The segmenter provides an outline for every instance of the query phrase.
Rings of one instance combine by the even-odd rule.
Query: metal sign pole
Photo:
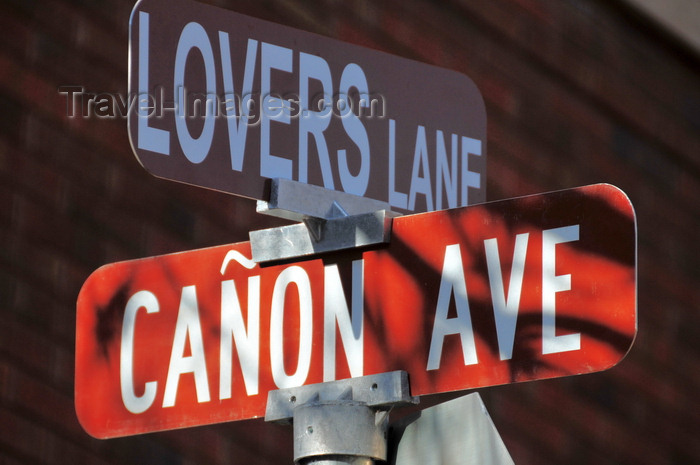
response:
[[[294,462],[300,465],[373,465],[376,460],[387,461],[388,411],[393,407],[418,403],[418,399],[410,396],[408,374],[402,370],[387,373],[277,390],[269,392],[265,421],[287,423],[292,422],[294,438]]]
[[[417,403],[410,395],[407,372],[393,372],[279,390],[269,392],[265,420],[275,422],[292,422],[294,438],[294,459],[297,464],[334,465],[372,465],[376,460],[387,461],[388,413],[393,406]],[[386,203],[282,179],[275,179],[271,181],[270,201],[258,201],[258,212],[299,221],[297,225],[250,232],[251,248],[255,262],[267,262],[311,255],[323,252],[360,247],[390,241],[391,220],[395,215]]]

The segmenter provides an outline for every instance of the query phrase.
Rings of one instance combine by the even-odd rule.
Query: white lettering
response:
[[[445,336],[460,334],[464,364],[469,365],[478,363],[467,292],[462,260],[459,244],[453,244],[446,247],[436,311],[431,339],[427,366],[427,370],[439,369]],[[453,296],[457,313],[457,318],[447,318],[451,296]]]
[[[556,336],[556,293],[571,290],[571,274],[556,275],[556,245],[579,240],[579,224],[555,229],[544,230],[542,236],[542,354],[549,354],[576,350],[580,350],[580,333],[575,333]]]
[[[388,185],[389,189],[389,202],[391,205],[401,209],[407,209],[407,195],[408,194],[396,191],[396,171],[395,134],[395,122],[393,119],[389,119],[389,144],[388,148],[389,168],[389,181]]]
[[[221,302],[220,376],[219,399],[227,399],[231,397],[233,342],[235,342],[246,391],[249,396],[258,394],[259,365],[260,307],[260,276],[250,276],[248,280],[247,330],[243,320],[242,311],[235,285],[234,280],[227,280],[222,282]]]
[[[341,183],[345,192],[360,196],[364,195],[368,186],[370,171],[370,149],[368,136],[365,128],[357,116],[352,111],[348,111],[341,119],[345,131],[358,148],[360,155],[360,168],[357,175],[352,174],[349,168],[346,149],[338,149],[338,166]],[[353,62],[345,67],[341,76],[340,87],[340,95],[344,98],[346,108],[351,109],[351,104],[349,98],[351,88],[355,87],[360,94],[359,107],[369,107],[369,93],[367,79],[361,67]]]
[[[452,134],[451,139],[451,163],[447,163],[447,153],[445,145],[444,136],[442,131],[436,130],[436,181],[435,185],[436,193],[435,209],[440,210],[442,209],[443,182],[447,198],[448,208],[453,208],[457,207],[457,177],[458,171],[457,167],[458,159],[458,138],[457,134]]]
[[[482,146],[481,141],[463,136],[461,137],[462,149],[462,162],[461,166],[462,188],[461,197],[462,201],[461,206],[466,206],[469,204],[468,187],[481,188],[481,181],[480,174],[469,170],[469,154],[481,156],[482,152],[481,148]]]
[[[516,236],[508,290],[508,296],[506,300],[499,255],[497,239],[488,239],[484,241],[489,280],[500,355],[500,360],[508,360],[512,358],[515,330],[519,308],[529,233],[523,233]]]
[[[310,368],[312,345],[312,331],[313,327],[311,290],[309,278],[304,269],[298,266],[291,266],[283,270],[278,277],[273,288],[270,321],[270,346],[271,368],[273,379],[279,389],[300,386],[305,383]],[[295,283],[299,296],[299,302],[300,324],[298,337],[299,341],[299,353],[297,366],[293,375],[287,375],[284,364],[284,347],[283,342],[284,330],[285,294],[290,283]]]
[[[363,376],[363,356],[364,344],[363,340],[364,284],[364,260],[354,260],[352,264],[352,319],[351,319],[337,265],[329,265],[324,267],[324,350],[323,354],[324,366],[324,382],[336,380],[336,321],[340,333],[352,377]]]
[[[137,142],[138,148],[167,155],[169,155],[169,131],[148,126],[149,108],[150,96],[149,89],[149,14],[142,11],[139,14],[139,46],[138,50],[139,56],[138,67],[139,65],[138,81],[139,105],[137,106],[138,124],[138,131]]]
[[[214,57],[210,41],[204,28],[196,22],[190,22],[183,28],[177,47],[174,72],[174,95],[177,112],[175,116],[176,128],[179,142],[186,157],[191,163],[200,163],[207,157],[213,138],[217,101],[215,68]],[[190,52],[194,48],[198,49],[203,57],[206,83],[205,121],[199,137],[192,137],[187,124],[188,114],[187,91],[184,83],[186,63]]]
[[[280,97],[271,95],[271,69],[288,72],[292,72],[292,50],[287,48],[263,42],[261,46],[261,94],[263,101],[261,110],[260,175],[264,177],[292,179],[292,160],[277,156],[271,154],[270,122],[274,121],[284,124],[290,124],[290,112],[285,110],[285,103]]]
[[[323,132],[328,128],[332,113],[325,111],[310,111],[309,84],[311,79],[317,80],[322,84],[322,95],[332,95],[333,91],[331,75],[328,63],[321,57],[305,53],[300,53],[300,78],[299,101],[300,110],[299,127],[299,182],[307,183],[308,179],[308,164],[309,136],[313,136],[316,145],[324,186],[328,189],[334,189],[333,175],[330,163],[329,152]]]
[[[180,376],[186,373],[193,373],[194,375],[198,403],[208,402],[210,398],[206,364],[195,286],[185,286],[182,291],[178,315],[172,347],[163,403],[163,407],[171,407],[175,405]],[[185,346],[189,339],[191,356],[184,356]]]
[[[159,304],[155,295],[148,291],[139,291],[130,298],[126,305],[122,329],[120,355],[120,380],[122,399],[127,410],[135,414],[143,413],[152,405],[155,398],[157,387],[157,381],[146,382],[144,392],[141,396],[137,396],[134,389],[133,372],[133,355],[136,314],[140,308],[145,308],[147,313],[159,313]]]
[[[426,199],[427,211],[433,211],[432,190],[430,183],[430,172],[427,145],[425,131],[425,127],[419,125],[417,130],[411,181],[408,204],[408,209],[412,211],[415,210],[415,202],[417,193],[421,193],[425,195]],[[422,170],[423,176],[419,175]]]
[[[236,109],[236,97],[228,34],[219,30],[220,51],[221,53],[224,94],[226,101],[232,102],[232,106],[226,108],[226,112],[232,169],[238,171],[242,171],[245,152],[246,139],[248,124],[249,110],[248,103],[245,99],[241,101],[238,109]],[[258,44],[256,40],[249,39],[247,49],[242,90],[242,94],[249,100],[252,90]]]

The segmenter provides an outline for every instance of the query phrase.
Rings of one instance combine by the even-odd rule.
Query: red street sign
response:
[[[106,265],[90,276],[79,294],[77,309],[76,374],[76,407],[81,424],[91,435],[104,438],[263,416],[269,390],[397,370],[409,372],[412,395],[425,395],[501,384],[594,372],[610,368],[624,357],[636,335],[636,225],[633,208],[625,194],[613,186],[604,184],[443,211],[395,218],[390,244],[370,250],[344,252],[306,261],[261,267],[251,261],[248,242]]]
[[[485,202],[486,172],[486,116],[483,98],[474,83],[463,74],[312,34],[188,0],[141,0],[135,5],[130,19],[129,80],[130,109],[128,122],[131,145],[140,163],[155,176],[267,201],[266,181],[271,178],[290,179],[391,203],[392,210],[404,212],[430,211]]]

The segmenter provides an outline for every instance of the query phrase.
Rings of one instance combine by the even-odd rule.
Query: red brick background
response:
[[[631,352],[621,364],[606,373],[486,389],[480,392],[516,464],[700,464],[700,282],[700,56],[658,29],[619,0],[355,1],[325,0],[213,1],[233,10],[463,72],[475,80],[486,100],[488,119],[488,200],[498,199],[600,182],[611,182],[627,192],[636,207],[639,230],[639,334]],[[69,118],[59,86],[78,85],[90,92],[126,93],[128,17],[134,3],[123,0],[3,0],[0,9],[0,464],[186,464],[291,463],[290,430],[254,421],[104,441],[89,438],[77,423],[73,403],[73,367],[76,297],[84,279],[98,267],[109,262],[244,240],[251,224],[262,225],[252,202],[152,178],[142,169],[130,151],[124,119]]]

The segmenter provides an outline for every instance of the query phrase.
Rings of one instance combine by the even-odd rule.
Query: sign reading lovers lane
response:
[[[474,83],[462,74],[186,0],[141,0],[135,6],[130,19],[129,94],[137,97],[135,111],[130,112],[128,122],[130,141],[138,160],[152,175],[260,200],[267,200],[266,179],[284,178],[391,203],[393,211],[422,212],[469,205],[485,201],[486,173],[486,115],[483,99]]]
[[[515,382],[595,372],[612,367],[625,356],[636,335],[636,223],[633,209],[625,194],[613,186],[602,184],[443,211],[399,217],[394,220],[391,243],[377,248],[330,254],[312,260],[262,267],[251,261],[249,242],[106,265],[92,274],[82,288],[77,303],[76,407],[81,424],[91,435],[104,438],[263,416],[269,390],[405,369],[410,376],[411,394],[417,396]]]

